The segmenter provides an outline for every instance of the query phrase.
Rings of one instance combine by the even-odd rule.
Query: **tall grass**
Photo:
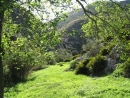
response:
[[[4,97],[7,98],[130,98],[130,79],[121,77],[120,78],[116,78],[111,76],[99,77],[90,77],[82,75],[75,75],[74,72],[70,71],[64,71],[69,67],[69,63],[63,63],[62,62],[63,66],[55,65],[57,66],[50,66],[50,67],[43,70],[37,71],[36,71],[29,76],[27,82],[23,82],[18,84],[14,86],[9,88],[5,88],[5,90]]]

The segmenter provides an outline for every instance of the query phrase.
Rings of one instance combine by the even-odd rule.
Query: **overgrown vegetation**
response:
[[[58,43],[58,39],[54,39],[57,42],[55,42],[52,40],[51,39],[52,42],[46,40],[45,38],[49,38],[49,37],[53,39],[56,36],[51,35],[52,32],[58,34],[57,30],[51,30],[54,27],[49,23],[47,25],[41,22],[36,18],[34,16],[29,10],[28,12],[25,8],[18,6],[17,4],[18,8],[11,10],[9,10],[5,11],[5,19],[3,23],[2,47],[4,48],[3,55],[3,62],[4,74],[4,78],[5,82],[4,85],[7,86],[11,84],[17,83],[17,82],[26,80],[29,74],[30,73],[34,70],[42,69],[47,67],[49,65],[55,64],[56,62],[54,55],[55,56],[53,52],[48,52],[48,49],[52,49],[49,47],[53,47]],[[52,28],[51,29],[47,26],[52,26]],[[10,17],[8,17],[12,15],[14,16]],[[49,44],[51,46],[48,46],[48,42]],[[44,28],[41,27],[44,26]],[[24,23],[27,22],[26,24]],[[47,28],[48,28],[48,32],[47,29]]]
[[[54,21],[47,22],[49,23],[47,24],[42,23],[31,14],[30,15],[28,11],[29,16],[24,18],[23,20],[20,20],[20,23],[7,16],[11,15],[12,10],[5,11],[5,18],[3,24],[2,47],[4,47],[1,53],[2,57],[4,73],[4,85],[6,86],[26,80],[32,84],[24,88],[22,83],[18,84],[11,88],[5,88],[5,97],[14,98],[19,98],[24,97],[22,94],[26,92],[25,98],[29,97],[33,98],[34,97],[50,97],[57,98],[62,95],[62,97],[71,97],[78,98],[87,96],[88,97],[103,97],[107,98],[114,97],[119,93],[118,97],[121,98],[130,96],[129,94],[130,90],[129,90],[128,86],[124,85],[122,81],[125,79],[127,82],[130,80],[122,77],[130,78],[130,57],[129,59],[130,51],[130,26],[129,22],[130,12],[130,5],[120,5],[119,3],[111,2],[101,2],[99,1],[90,5],[95,7],[96,14],[90,13],[89,17],[88,22],[83,24],[82,29],[86,34],[85,38],[88,38],[86,42],[83,46],[81,54],[77,54],[73,48],[70,52],[67,48],[59,48],[56,50],[57,45],[61,40],[61,36],[58,31],[56,27],[57,23],[60,20],[56,18]],[[59,66],[52,66],[47,70],[37,71],[36,73],[42,73],[41,77],[36,75],[36,82],[31,81],[28,77],[31,72],[48,67],[51,65],[55,65],[57,62]],[[80,75],[78,76],[72,75],[72,72],[65,72],[65,68],[69,67],[63,66],[65,62],[71,62],[68,70],[74,70],[76,74],[81,74],[88,75],[85,77]],[[36,89],[37,92],[40,91],[37,95],[34,95],[27,90],[31,88],[34,83],[39,87],[31,89]],[[95,76],[100,76],[104,74],[107,69],[107,74],[113,72],[111,76],[101,77],[95,78]],[[22,12],[26,11],[25,8],[20,8],[22,10],[21,14],[27,15]],[[86,79],[95,84],[91,85],[91,83],[86,84]],[[67,77],[70,81],[75,80],[77,81],[67,83]],[[44,86],[44,96],[41,90]],[[71,87],[75,87],[71,93],[69,90],[73,88]],[[109,80],[111,84],[105,84]],[[93,91],[87,91],[88,87]],[[60,90],[56,90],[57,87],[60,87]],[[74,86],[80,83],[79,88],[78,86]],[[117,79],[116,77],[120,77],[122,79]],[[93,76],[93,78],[87,77],[88,76]],[[18,15],[17,18],[22,17]],[[60,80],[65,79],[64,82]],[[92,81],[94,78],[96,82]],[[113,83],[114,87],[110,85]],[[119,83],[123,85],[120,87]],[[63,93],[64,90],[68,92]],[[32,91],[36,94],[35,90]],[[47,79],[46,76],[50,76]],[[121,81],[116,81],[115,79],[119,80]],[[35,75],[35,72],[34,73],[31,75]],[[99,84],[100,86],[94,85]],[[124,95],[127,93],[128,96]],[[45,78],[40,78],[43,76]],[[57,82],[52,82],[55,80]],[[67,85],[65,87],[62,85]],[[81,88],[80,86],[85,86]],[[122,88],[125,86],[127,88]],[[19,91],[23,93],[16,92]],[[43,80],[43,83],[40,81]],[[108,86],[106,89],[106,85]],[[130,85],[129,83],[126,84]],[[46,86],[44,85],[49,84]],[[101,89],[98,88],[101,87]]]
[[[106,57],[99,55],[95,56],[97,57],[93,57],[87,65],[88,69],[89,68],[91,73],[95,75],[99,75],[103,73],[103,71],[107,65],[107,62]]]
[[[37,71],[33,73],[28,77],[28,81],[20,83],[14,86],[9,88],[5,88],[5,90],[4,97],[11,98],[29,98],[27,97],[34,98],[68,98],[66,97],[73,98],[84,98],[82,97],[91,98],[129,98],[130,96],[130,87],[129,89],[130,83],[130,79],[124,78],[123,77],[117,78],[119,77],[116,78],[112,76],[98,77],[90,77],[82,75],[73,75],[75,74],[71,71],[69,72],[63,71],[67,68],[68,68],[70,63],[63,63],[63,66],[52,66],[44,70]]]
[[[101,49],[100,48],[99,54],[103,55],[106,56],[104,55],[109,55],[111,51],[114,47],[115,46],[113,42],[112,44],[105,46]]]
[[[79,62],[76,67],[76,72],[74,73],[79,74],[90,75],[90,71],[87,65],[91,60],[91,58],[86,58],[88,59],[85,59]]]

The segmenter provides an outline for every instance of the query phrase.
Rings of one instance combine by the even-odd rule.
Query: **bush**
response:
[[[4,86],[7,86],[12,83],[11,73],[7,65],[5,65],[3,66],[4,78]]]
[[[63,62],[69,62],[73,60],[73,57],[68,57],[70,58],[66,58]]]
[[[106,46],[100,49],[99,54],[103,55],[104,56],[109,54],[114,46],[115,46],[115,44],[111,44],[111,45]]]
[[[37,54],[36,54],[34,49],[33,51],[27,43],[27,40],[25,39],[18,39],[18,40],[14,42],[10,42],[7,48],[7,45],[5,48],[5,55],[3,56],[4,74],[5,86],[9,85],[10,84],[25,80],[27,80],[25,79],[29,76],[28,75],[32,70],[32,68],[35,64],[36,60],[37,61],[36,57],[37,59]]]
[[[86,55],[88,57],[93,57],[97,55],[102,47],[103,47],[103,43],[102,43],[99,41],[94,41],[90,39],[85,43],[87,44],[83,45],[82,49],[83,47],[83,49],[81,53],[82,55]]]
[[[129,58],[123,63],[119,63],[117,66],[115,71],[113,72],[113,76],[117,77],[122,76],[128,78],[130,78],[130,58]]]
[[[76,60],[72,60],[70,66],[69,70],[75,70],[77,66],[78,62],[79,63],[78,59],[74,59]]]
[[[120,64],[117,64],[116,68],[112,74],[112,76],[117,77],[124,76],[123,67],[124,65],[122,63],[118,63]]]
[[[70,61],[71,61],[73,56],[71,55],[73,54],[65,49],[59,49],[55,52],[54,53],[56,62],[59,63],[57,62],[62,62],[67,61],[65,62]]]
[[[107,61],[105,56],[97,55],[97,56],[92,58],[87,65],[87,66],[92,74],[97,75],[103,74],[102,73],[103,71],[107,65]]]
[[[44,54],[44,60],[47,64],[48,65],[52,65],[56,64],[55,56],[53,52],[48,52]]]
[[[73,60],[81,56],[80,54],[76,54],[78,55],[74,55],[72,58]]]
[[[8,83],[11,84],[8,82],[16,82],[26,80],[27,77],[31,70],[33,66],[33,63],[32,62],[34,61],[30,62],[32,59],[30,58],[26,55],[22,55],[22,52],[17,53],[19,52],[15,53],[12,53],[14,54],[7,56],[6,54],[3,60],[4,64],[4,68],[5,68],[4,70],[5,80],[7,84],[4,85],[7,85]]]
[[[113,37],[109,35],[110,36],[105,37],[104,40],[104,41],[109,42],[114,39],[113,38]]]
[[[130,78],[130,58],[129,58],[124,62],[123,67],[124,76],[128,78]]]
[[[81,62],[77,64],[76,68],[76,72],[74,73],[79,74],[89,75],[90,74],[89,67],[88,69],[87,65],[91,59],[92,58],[88,58],[81,61]]]

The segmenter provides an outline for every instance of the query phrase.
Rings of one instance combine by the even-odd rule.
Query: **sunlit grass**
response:
[[[5,88],[5,97],[3,98],[130,98],[130,79],[122,78],[123,77],[117,78],[115,78],[111,76],[97,77],[89,77],[82,75],[75,75],[73,71],[64,71],[69,67],[69,63],[66,63],[62,65],[64,66],[54,65],[56,66],[50,66],[50,67],[43,70],[37,71],[32,73],[29,77],[27,82],[18,84],[13,87],[9,88]]]

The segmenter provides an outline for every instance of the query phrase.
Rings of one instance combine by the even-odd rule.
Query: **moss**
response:
[[[107,55],[111,52],[112,48],[116,45],[113,43],[109,45],[102,48],[101,49],[99,52],[99,54],[103,55],[103,56]]]
[[[107,61],[105,56],[97,55],[97,56],[92,58],[87,65],[87,66],[92,74],[96,75],[100,75],[103,71],[107,65]]]
[[[78,74],[82,74],[89,75],[90,74],[89,67],[88,69],[87,65],[91,59],[92,58],[88,58],[84,60],[83,60],[78,64],[76,68],[76,72],[74,73]]]

